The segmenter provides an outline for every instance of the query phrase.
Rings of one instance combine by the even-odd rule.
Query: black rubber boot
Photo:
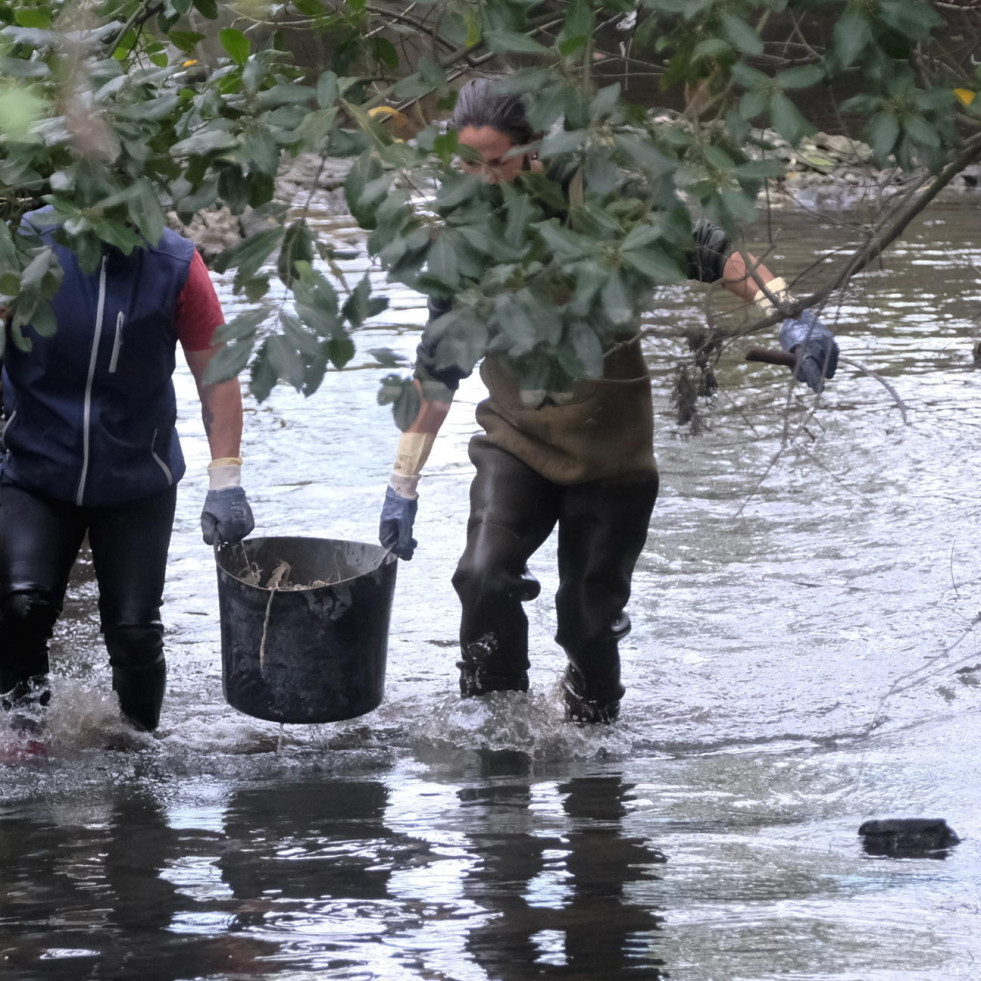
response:
[[[587,692],[583,674],[572,664],[567,666],[563,684],[566,720],[582,724],[607,724],[615,722],[619,715],[620,701],[624,693],[623,687],[619,686],[619,694],[613,699],[602,699],[591,698]]]
[[[0,609],[0,635],[2,642],[0,653],[0,693],[9,692],[20,686],[30,686],[49,672],[48,644],[60,610],[41,592],[24,591],[12,593],[5,598]]]
[[[527,691],[529,686],[527,672],[505,673],[493,673],[487,670],[487,662],[494,657],[495,653],[492,640],[481,640],[467,645],[463,651],[461,660],[456,663],[460,671],[460,691],[463,698],[479,696],[496,691]]]
[[[58,613],[57,609],[42,593],[27,591],[9,594],[5,599],[0,617],[0,637],[3,641],[0,656],[0,709],[10,714],[9,722],[12,728],[28,736],[38,735],[43,730],[43,710],[50,700],[51,694],[47,678],[49,668],[48,645]]]
[[[106,632],[105,639],[112,669],[112,686],[119,699],[121,712],[134,727],[152,733],[158,726],[166,685],[166,665],[163,651],[162,626],[154,625],[147,627],[118,627]]]

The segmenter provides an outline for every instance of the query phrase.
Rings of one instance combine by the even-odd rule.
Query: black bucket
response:
[[[389,623],[397,569],[396,557],[381,546],[349,541],[295,537],[269,537],[224,546],[216,551],[224,694],[229,705],[259,719],[290,723],[317,723],[354,718],[377,708],[383,697]],[[283,562],[289,565],[282,589],[272,578]]]

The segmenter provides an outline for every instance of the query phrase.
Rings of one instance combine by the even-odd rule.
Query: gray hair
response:
[[[515,146],[523,146],[540,139],[541,134],[533,128],[527,117],[527,108],[523,95],[497,92],[496,80],[491,78],[476,78],[469,81],[460,89],[450,123],[450,128],[458,131],[466,127],[491,127],[505,134]]]

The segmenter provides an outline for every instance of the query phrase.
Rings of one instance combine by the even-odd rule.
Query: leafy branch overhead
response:
[[[14,344],[30,344],[28,325],[42,334],[55,329],[48,302],[60,280],[56,261],[42,243],[19,229],[24,213],[46,204],[85,268],[94,268],[106,244],[126,251],[159,237],[166,222],[222,208],[248,231],[212,263],[230,276],[249,311],[225,325],[215,378],[247,369],[257,398],[282,381],[309,395],[330,370],[350,362],[358,330],[385,307],[366,278],[348,283],[336,262],[342,256],[310,219],[311,192],[280,200],[276,180],[285,162],[303,154],[353,160],[345,188],[350,211],[368,234],[369,252],[390,277],[453,309],[442,318],[440,355],[465,372],[488,351],[506,352],[528,386],[558,388],[601,371],[603,349],[633,330],[653,288],[683,277],[693,215],[705,215],[733,231],[754,217],[760,187],[781,176],[787,163],[766,140],[766,129],[794,144],[815,130],[813,108],[844,84],[851,94],[840,110],[872,146],[878,164],[921,173],[928,192],[950,178],[952,165],[978,160],[981,78],[969,57],[959,57],[937,8],[927,0],[663,0],[418,0],[410,4],[384,2],[160,0],[110,0],[98,5],[52,0],[0,0],[0,210],[0,289]],[[525,173],[511,186],[487,186],[455,169],[456,137],[442,128],[460,78],[507,67],[510,89],[525,94],[532,123],[545,135],[537,149],[544,171]],[[379,399],[393,404],[400,422],[412,417],[412,386],[396,374],[385,377]],[[402,109],[416,137],[403,141],[373,109],[384,104]],[[904,227],[900,214],[884,224],[882,247]]]

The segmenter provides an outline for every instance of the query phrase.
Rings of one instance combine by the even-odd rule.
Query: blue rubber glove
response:
[[[384,547],[389,548],[400,558],[407,560],[411,559],[417,542],[411,535],[419,501],[402,497],[391,487],[387,487],[379,527],[379,540]]]
[[[201,516],[201,524],[204,542],[208,544],[239,542],[253,530],[255,522],[244,489],[238,485],[220,489],[208,491]]]
[[[820,393],[823,389],[825,379],[833,377],[837,368],[839,348],[830,330],[822,324],[816,315],[810,311],[803,311],[799,317],[784,321],[779,332],[779,341],[783,350],[798,354],[798,363],[795,370],[796,380],[803,381],[814,391]]]

